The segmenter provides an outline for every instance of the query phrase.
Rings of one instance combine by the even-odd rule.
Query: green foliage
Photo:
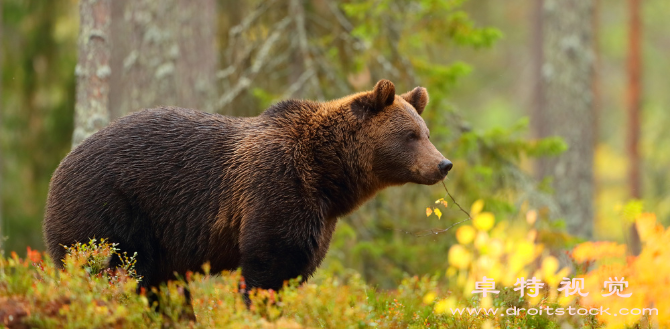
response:
[[[630,223],[634,222],[642,213],[644,208],[644,202],[641,200],[631,200],[623,206],[622,210],[622,214],[624,218],[625,222]]]
[[[472,69],[470,66],[462,62],[456,62],[449,65],[445,65],[432,63],[420,59],[416,59],[411,62],[416,69],[417,74],[424,76],[423,80],[425,85],[431,86],[431,91],[438,90],[437,97],[433,96],[433,93],[430,94],[433,101],[440,100],[441,94],[447,92],[453,91],[459,79],[471,73]]]
[[[267,108],[272,105],[275,100],[276,98],[277,100],[277,95],[274,95],[269,93],[263,89],[261,88],[253,88],[255,89],[252,89],[253,96],[257,98],[259,102],[261,107],[266,108]]]

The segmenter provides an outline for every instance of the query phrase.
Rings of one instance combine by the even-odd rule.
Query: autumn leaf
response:
[[[433,211],[432,210],[429,206],[427,209],[426,207],[426,215],[427,217],[431,215]]]
[[[443,199],[445,198],[441,198],[437,200],[436,199],[435,204],[439,204],[440,203],[445,207],[449,206],[448,205],[447,201],[445,200]]]
[[[468,244],[474,240],[476,234],[476,230],[471,226],[469,225],[465,225],[460,227],[459,227],[456,232],[456,237],[459,243],[463,245],[464,245]]]
[[[489,212],[483,212],[476,215],[476,216],[473,220],[473,225],[479,230],[483,231],[487,231],[492,228],[495,222],[495,218],[493,214]]]
[[[435,292],[430,292],[426,294],[423,299],[424,304],[428,305],[432,304],[432,302],[436,299],[437,295]]]
[[[451,246],[448,253],[448,260],[449,264],[459,269],[466,269],[470,264],[472,260],[472,255],[469,250],[465,247],[459,244],[456,244]]]
[[[480,199],[476,201],[472,205],[470,213],[472,217],[474,217],[478,215],[481,211],[482,210],[484,205],[484,201]]]
[[[436,208],[435,210],[434,208],[434,212],[438,217],[439,218],[441,219],[441,216],[442,214],[440,210]]]

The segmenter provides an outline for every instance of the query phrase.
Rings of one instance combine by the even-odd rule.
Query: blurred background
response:
[[[666,227],[670,219],[670,131],[670,94],[668,90],[670,39],[670,2],[663,0],[475,0],[354,0],[350,1],[298,0],[237,1],[223,0],[95,0],[2,0],[0,30],[1,49],[0,120],[0,249],[22,253],[27,246],[43,251],[41,224],[50,177],[62,158],[81,140],[114,119],[139,109],[165,105],[190,107],[226,115],[255,116],[277,100],[289,98],[328,100],[371,88],[381,78],[393,80],[400,94],[419,85],[428,88],[431,101],[423,116],[431,130],[431,140],[456,165],[445,184],[458,203],[464,206],[483,199],[486,210],[505,218],[521,218],[531,208],[538,211],[538,240],[550,247],[565,248],[586,240],[610,240],[628,243],[635,253],[636,234],[627,213],[652,210]],[[455,206],[441,186],[405,186],[388,189],[339,224],[323,269],[335,273],[355,268],[369,283],[393,287],[402,275],[442,271],[450,245],[457,243],[452,230],[442,230],[468,217]],[[439,216],[425,213],[441,197],[449,203]]]

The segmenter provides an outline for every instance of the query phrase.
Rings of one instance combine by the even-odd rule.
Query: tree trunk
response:
[[[592,105],[594,118],[593,121],[593,149],[595,155],[598,145],[598,141],[600,137],[600,130],[601,126],[600,122],[602,115],[602,70],[601,72],[602,63],[600,43],[601,38],[600,17],[602,2],[601,0],[593,0],[593,13],[592,17],[593,37],[593,50],[594,56],[592,85],[593,101]],[[594,172],[593,189],[594,200],[597,200],[602,191],[599,177]],[[597,203],[594,212],[594,225],[598,222],[599,218]]]
[[[531,105],[531,117],[534,136],[538,138],[547,136],[547,128],[544,126],[545,122],[540,120],[544,105],[543,83],[542,75],[543,55],[543,14],[543,0],[530,0],[533,4],[532,17],[531,54],[532,76],[532,81],[533,85]],[[543,178],[540,175],[545,164],[541,161],[536,161],[536,173],[539,179]]]
[[[594,2],[593,18],[592,19],[593,33],[594,71],[592,84],[593,94],[594,127],[594,150],[597,146],[597,142],[599,138],[601,112],[602,108],[601,72],[601,60],[600,37],[600,16],[602,1],[600,0],[593,0]],[[594,192],[597,196],[598,190],[597,182],[594,182]]]
[[[638,199],[642,198],[641,185],[641,161],[639,149],[640,131],[640,115],[642,103],[642,83],[641,79],[642,73],[642,56],[641,41],[642,27],[640,11],[641,0],[628,0],[629,10],[629,41],[627,67],[628,72],[627,105],[628,110],[627,141],[627,147],[629,163],[628,176],[630,192],[631,198]],[[638,254],[640,247],[640,240],[635,225],[631,225],[629,246],[630,250],[633,254]]]
[[[181,0],[152,1],[148,0],[115,0],[113,5],[112,36],[113,43],[110,106],[114,118],[142,109],[165,105],[193,108],[211,112],[214,108],[214,98],[217,92],[216,72],[218,68],[218,59],[216,45],[216,0],[195,1]]]
[[[593,49],[593,0],[545,0],[543,7],[543,51],[544,63],[542,67],[543,96],[544,104],[540,117],[543,127],[547,128],[546,135],[557,135],[563,138],[569,146],[568,150],[557,158],[544,161],[541,170],[542,176],[550,175],[553,179],[553,186],[561,217],[565,219],[569,233],[584,237],[591,237],[593,233],[593,148],[595,135],[594,130],[593,91],[592,87],[594,58]]]
[[[3,180],[3,162],[2,145],[0,145],[0,256],[4,256],[3,241],[4,241],[3,220],[3,200],[2,196]],[[0,127],[4,126],[3,125],[3,108],[2,103],[3,99],[2,94],[2,74],[3,56],[4,52],[0,51]],[[1,48],[3,43],[2,26],[2,17],[3,13],[2,8],[2,4],[0,4],[0,46]]]
[[[75,127],[72,142],[73,148],[77,146],[86,138],[107,125],[109,121],[108,100],[110,68],[109,64],[110,56],[110,23],[111,15],[110,0],[81,0],[80,5],[79,59],[75,71],[77,78],[77,92],[75,108]]]

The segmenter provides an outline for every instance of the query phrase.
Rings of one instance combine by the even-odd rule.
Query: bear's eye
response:
[[[408,135],[408,139],[411,140],[415,140],[419,139],[419,137],[417,133],[415,132],[410,132]]]

